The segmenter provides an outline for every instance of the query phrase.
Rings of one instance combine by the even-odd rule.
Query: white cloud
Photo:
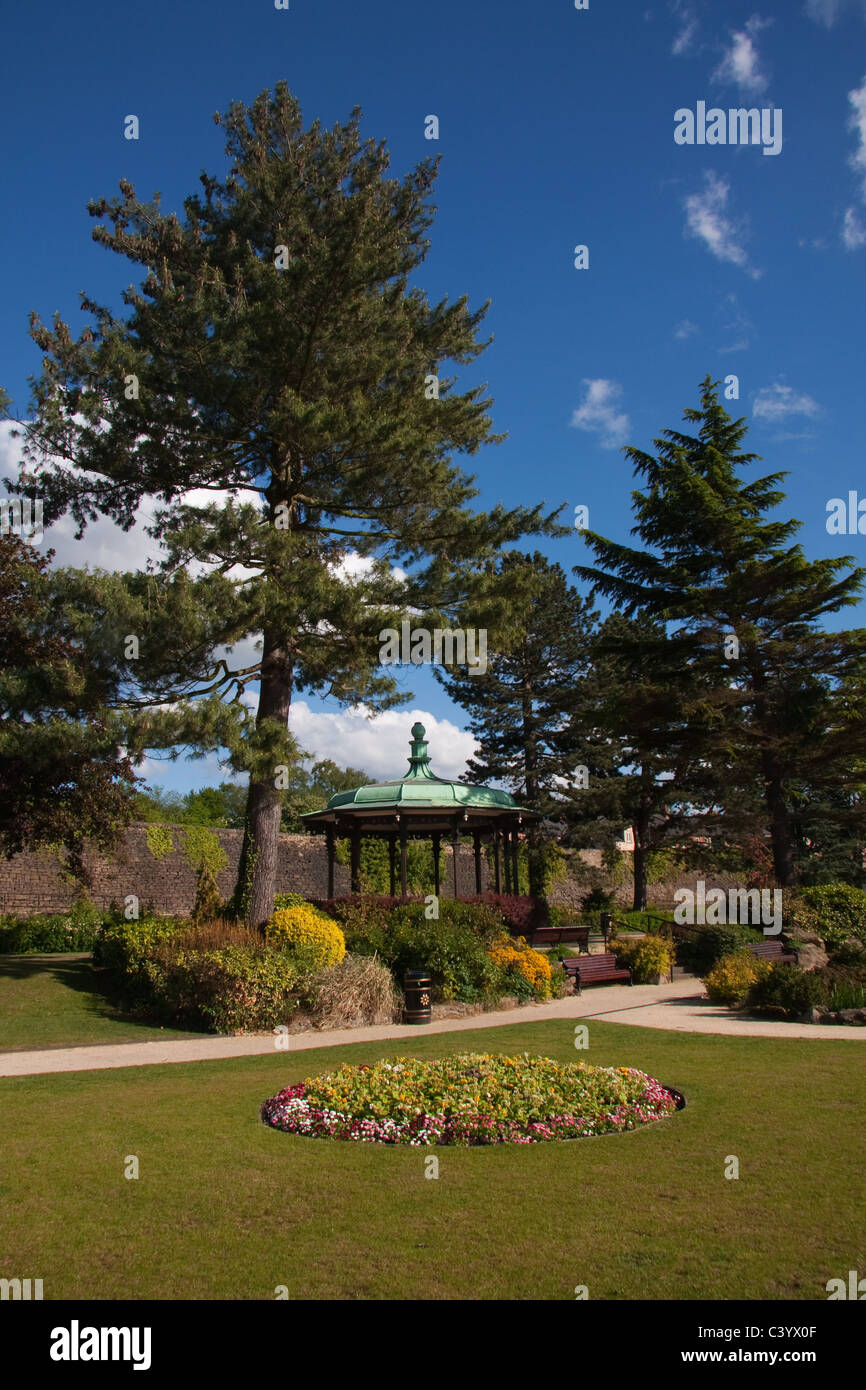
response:
[[[747,254],[740,243],[744,230],[726,215],[726,209],[730,185],[710,170],[705,176],[707,186],[703,192],[690,195],[683,201],[687,219],[686,233],[699,239],[716,258],[733,263],[743,269],[754,278],[758,278],[762,272],[750,266]]]
[[[686,317],[676,325],[674,335],[676,339],[681,340],[687,339],[695,334],[699,331],[699,327]]]
[[[159,548],[154,540],[145,534],[143,527],[153,520],[151,509],[143,504],[136,513],[139,524],[126,533],[108,519],[101,519],[88,525],[83,539],[75,541],[75,522],[69,514],[50,527],[46,529],[38,550],[55,549],[54,565],[99,568],[110,570],[137,570],[146,568],[148,559],[158,557]],[[21,440],[11,438],[15,423],[3,420],[0,424],[0,483],[18,481],[22,462]]]
[[[866,227],[857,212],[854,208],[848,208],[843,219],[842,240],[846,250],[858,250],[866,243]]]
[[[598,434],[600,446],[607,449],[617,448],[625,442],[630,428],[628,414],[617,410],[615,403],[622,394],[622,387],[613,381],[602,379],[584,379],[584,384],[587,389],[584,402],[574,411],[570,423],[571,427]]]
[[[808,17],[830,29],[842,13],[859,9],[862,16],[866,19],[866,0],[806,0],[805,12]]]
[[[866,75],[860,86],[848,92],[848,99],[853,109],[849,122],[849,127],[856,132],[858,143],[857,149],[850,158],[850,164],[858,173],[861,179],[860,194],[866,202]]]
[[[405,775],[408,766],[410,731],[413,724],[419,720],[425,727],[433,773],[443,778],[456,779],[465,771],[467,760],[475,754],[477,746],[474,736],[446,719],[440,719],[421,709],[384,711],[370,720],[368,707],[361,705],[339,712],[313,711],[305,701],[294,700],[290,711],[289,726],[302,748],[316,759],[330,758],[341,766],[349,765],[363,769],[375,780],[399,779]]]
[[[760,59],[754,39],[759,32],[771,22],[753,15],[742,30],[730,31],[730,43],[712,77],[714,81],[734,83],[747,93],[759,93],[767,87],[767,79],[760,66]]]
[[[802,415],[813,417],[820,414],[820,406],[808,394],[798,394],[789,386],[777,382],[769,387],[761,388],[756,396],[753,408],[753,418],[776,422],[782,421],[793,415]]]
[[[695,17],[689,12],[685,12],[682,18],[682,27],[673,42],[671,52],[673,56],[683,56],[693,50],[698,27],[698,23]]]
[[[39,548],[56,550],[54,565],[131,572],[145,569],[149,561],[159,562],[164,555],[157,541],[146,533],[145,527],[152,525],[160,505],[155,498],[145,497],[135,511],[136,523],[127,533],[105,516],[89,523],[81,539],[75,540],[76,523],[69,512],[47,529]],[[14,421],[2,421],[0,425],[0,484],[17,480],[24,462],[22,454],[22,440],[12,438]],[[180,499],[190,505],[202,507],[225,502],[231,494],[227,491],[192,489]],[[242,566],[235,566],[231,572],[232,578],[241,579],[257,572]],[[255,501],[259,495],[250,489],[236,494],[237,502]],[[196,576],[214,567],[195,563],[189,566],[189,573]]]
[[[742,308],[735,293],[728,292],[716,313],[728,321],[722,323],[722,332],[734,334],[734,341],[719,349],[720,354],[746,350],[750,347],[754,325]]]

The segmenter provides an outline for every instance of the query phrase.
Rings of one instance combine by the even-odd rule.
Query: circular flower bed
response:
[[[674,1096],[655,1079],[632,1068],[603,1068],[580,1063],[561,1063],[527,1054],[514,1057],[468,1054],[430,1061],[399,1057],[369,1066],[344,1065],[338,1071],[287,1087],[262,1105],[262,1121],[286,1132],[307,1136],[409,1145],[523,1143],[580,1138],[632,1129],[668,1116],[677,1108]]]

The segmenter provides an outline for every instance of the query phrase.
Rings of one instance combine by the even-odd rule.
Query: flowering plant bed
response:
[[[677,1108],[675,1098],[657,1080],[633,1068],[603,1068],[580,1063],[561,1063],[524,1053],[515,1057],[467,1054],[429,1061],[400,1057],[371,1065],[343,1065],[338,1071],[289,1086],[262,1105],[262,1121],[283,1131],[306,1136],[408,1145],[526,1143],[581,1138],[626,1130],[667,1117]]]

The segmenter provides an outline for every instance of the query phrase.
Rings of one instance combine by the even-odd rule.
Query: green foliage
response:
[[[213,871],[209,864],[203,862],[198,869],[196,893],[191,919],[193,923],[198,924],[220,916],[223,910],[223,903],[218,884]]]
[[[724,956],[717,961],[704,979],[709,999],[713,1003],[731,1006],[743,1003],[753,985],[773,972],[774,967],[771,963],[756,956],[747,950],[738,950]]]
[[[739,924],[698,927],[677,943],[677,959],[689,971],[702,977],[706,976],[717,962],[725,956],[733,953],[749,943],[765,940],[760,930]]]
[[[187,793],[168,792],[157,786],[137,794],[134,806],[134,818],[139,821],[180,825],[203,825],[216,828],[239,828],[243,826],[247,792],[246,786],[223,781],[217,788],[209,787]]]
[[[590,602],[570,585],[562,568],[541,554],[509,550],[484,567],[473,583],[461,622],[464,627],[479,626],[488,632],[488,643],[495,651],[484,674],[461,667],[434,667],[434,673],[455,701],[468,711],[479,754],[468,762],[467,781],[501,783],[523,804],[547,816],[556,816],[561,804],[561,783],[570,779],[577,761],[583,681],[590,664],[590,635],[598,616]],[[520,854],[519,892],[543,897],[560,872],[556,849],[531,827]]]
[[[616,937],[611,944],[611,948],[615,954],[618,964],[631,968],[634,982],[639,984],[653,981],[657,976],[668,977],[672,968],[674,957],[674,949],[671,942],[657,935],[648,935],[642,938],[629,939]]]
[[[313,907],[306,905],[277,909],[267,923],[266,940],[268,946],[286,952],[310,969],[321,969],[337,965],[346,954],[345,936],[337,923]]]
[[[136,969],[158,943],[178,935],[188,924],[184,918],[167,917],[148,917],[130,921],[115,921],[104,923],[98,933],[94,949],[94,965],[126,973]]]
[[[209,828],[193,825],[184,828],[184,843],[183,852],[186,859],[194,870],[199,871],[206,868],[215,876],[228,865],[228,856],[221,846],[218,838]]]
[[[106,914],[89,903],[74,906],[69,912],[54,914],[36,914],[22,919],[11,914],[0,917],[0,954],[22,954],[84,952],[92,949]]]
[[[360,873],[362,894],[390,894],[390,875],[388,842],[381,838],[362,836],[360,848]],[[427,895],[434,891],[433,856],[432,841],[408,840],[407,845],[407,891],[413,895]],[[344,839],[338,842],[336,850],[337,863],[350,864],[351,850],[350,842]],[[400,884],[399,851],[398,847],[396,863],[396,886],[398,893]],[[444,852],[440,845],[440,882],[443,874]]]
[[[252,947],[228,946],[205,951],[161,951],[159,955],[153,1002],[162,1013],[176,1021],[224,1034],[266,1030],[287,1023],[302,1005],[305,974],[295,961],[285,953]]]
[[[599,913],[605,911],[611,911],[615,905],[616,899],[615,892],[605,890],[599,887],[594,887],[581,898],[581,912],[586,915]]]
[[[810,561],[795,540],[800,522],[780,518],[783,472],[755,478],[750,470],[758,456],[741,451],[748,420],[731,418],[719,400],[720,383],[705,377],[698,408],[683,412],[693,431],[666,429],[653,441],[656,455],[631,447],[625,450],[645,488],[633,492],[636,545],[632,548],[589,531],[585,537],[597,563],[576,571],[617,609],[609,623],[620,639],[609,648],[613,674],[621,672],[596,726],[619,746],[619,776],[649,773],[632,815],[638,848],[655,849],[653,818],[662,836],[670,831],[672,809],[684,822],[741,843],[766,831],[772,845],[774,880],[787,888],[808,862],[824,866],[839,858],[852,862],[851,850],[866,832],[866,724],[861,715],[866,661],[866,629],[828,632],[821,627],[826,618],[858,602],[866,573],[846,556]],[[636,897],[641,867],[636,853]]]
[[[758,978],[750,988],[746,1000],[747,1005],[753,1012],[780,1015],[793,1019],[800,1018],[810,1007],[826,1002],[826,990],[824,981],[813,972],[805,972],[795,965],[786,963],[774,966],[769,973]]]
[[[174,843],[171,829],[167,826],[160,824],[147,824],[145,833],[147,847],[150,853],[155,859],[160,860],[174,852]]]
[[[461,390],[444,373],[447,362],[472,363],[487,345],[477,336],[487,307],[471,311],[464,296],[431,304],[413,278],[428,252],[436,161],[425,160],[401,179],[393,178],[385,142],[360,139],[360,110],[328,131],[317,121],[305,130],[300,105],[282,80],[248,106],[235,101],[220,118],[228,155],[221,176],[205,175],[178,213],[141,200],[125,178],[116,197],[91,201],[95,241],[145,272],[120,316],[83,297],[91,321],[76,336],[58,315],[49,326],[34,315],[31,330],[45,366],[34,386],[26,453],[52,519],[73,510],[83,527],[93,514],[131,523],[143,498],[159,506],[164,571],[100,581],[111,611],[142,637],[139,659],[125,673],[151,705],[137,746],[225,749],[233,771],[249,773],[249,837],[276,832],[282,808],[273,769],[298,760],[287,717],[294,690],[328,693],[344,703],[387,709],[412,698],[380,665],[378,632],[415,608],[432,609],[465,589],[476,569],[524,533],[555,529],[538,507],[469,511],[477,489],[452,459],[496,441],[483,386]],[[239,868],[236,908],[258,926],[269,914],[275,885],[262,857],[244,858]],[[262,632],[262,647],[246,668],[218,654]],[[354,549],[373,562],[364,573],[344,574],[339,562]],[[422,388],[428,373],[443,373],[441,401],[432,406]],[[126,372],[139,376],[143,391],[132,401],[116,387]],[[209,508],[183,502],[199,486],[214,491]],[[242,694],[258,683],[260,719],[246,710]],[[219,567],[195,580],[189,569],[217,555]],[[291,247],[291,264],[279,266],[277,247]],[[408,583],[394,573],[394,565],[411,562]],[[228,577],[239,562],[248,569],[243,581]]]
[[[684,869],[684,856],[679,850],[669,849],[658,849],[647,854],[647,884],[671,883]]]
[[[401,989],[405,970],[427,968],[431,973],[435,998],[472,1002],[506,993],[503,971],[493,963],[488,953],[489,948],[501,933],[503,925],[500,915],[490,908],[441,900],[439,921],[425,918],[423,905],[407,904],[392,910],[355,911],[341,918],[348,950],[355,955],[371,955],[375,952],[391,969]]]
[[[866,891],[844,883],[836,883],[805,888],[784,900],[783,917],[785,931],[792,931],[796,926],[821,938],[830,950],[840,947],[845,940],[853,938],[866,944]]]
[[[84,854],[87,842],[111,852],[131,818],[136,782],[132,759],[119,748],[127,744],[123,720],[111,707],[120,692],[117,666],[104,651],[100,660],[93,660],[79,638],[80,618],[67,607],[68,571],[50,569],[49,557],[13,533],[0,534],[0,856],[61,846],[66,856],[66,866],[82,884],[88,882]]]
[[[631,856],[613,847],[607,847],[603,853],[603,860],[606,882],[614,887],[624,886],[631,879]]]

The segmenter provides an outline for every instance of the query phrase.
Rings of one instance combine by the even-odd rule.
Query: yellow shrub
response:
[[[323,969],[339,964],[346,954],[345,938],[338,924],[311,907],[296,906],[276,910],[268,922],[266,933],[267,944],[281,950],[293,952],[313,969]]]
[[[740,1003],[744,1000],[752,984],[769,974],[773,968],[771,963],[757,957],[747,949],[723,956],[704,979],[710,1001],[717,1004],[732,1005]]]
[[[552,973],[550,964],[544,955],[529,947],[523,937],[515,938],[503,937],[490,948],[488,953],[495,964],[505,969],[516,968],[528,981],[537,995],[543,998],[549,997],[552,991]]]

